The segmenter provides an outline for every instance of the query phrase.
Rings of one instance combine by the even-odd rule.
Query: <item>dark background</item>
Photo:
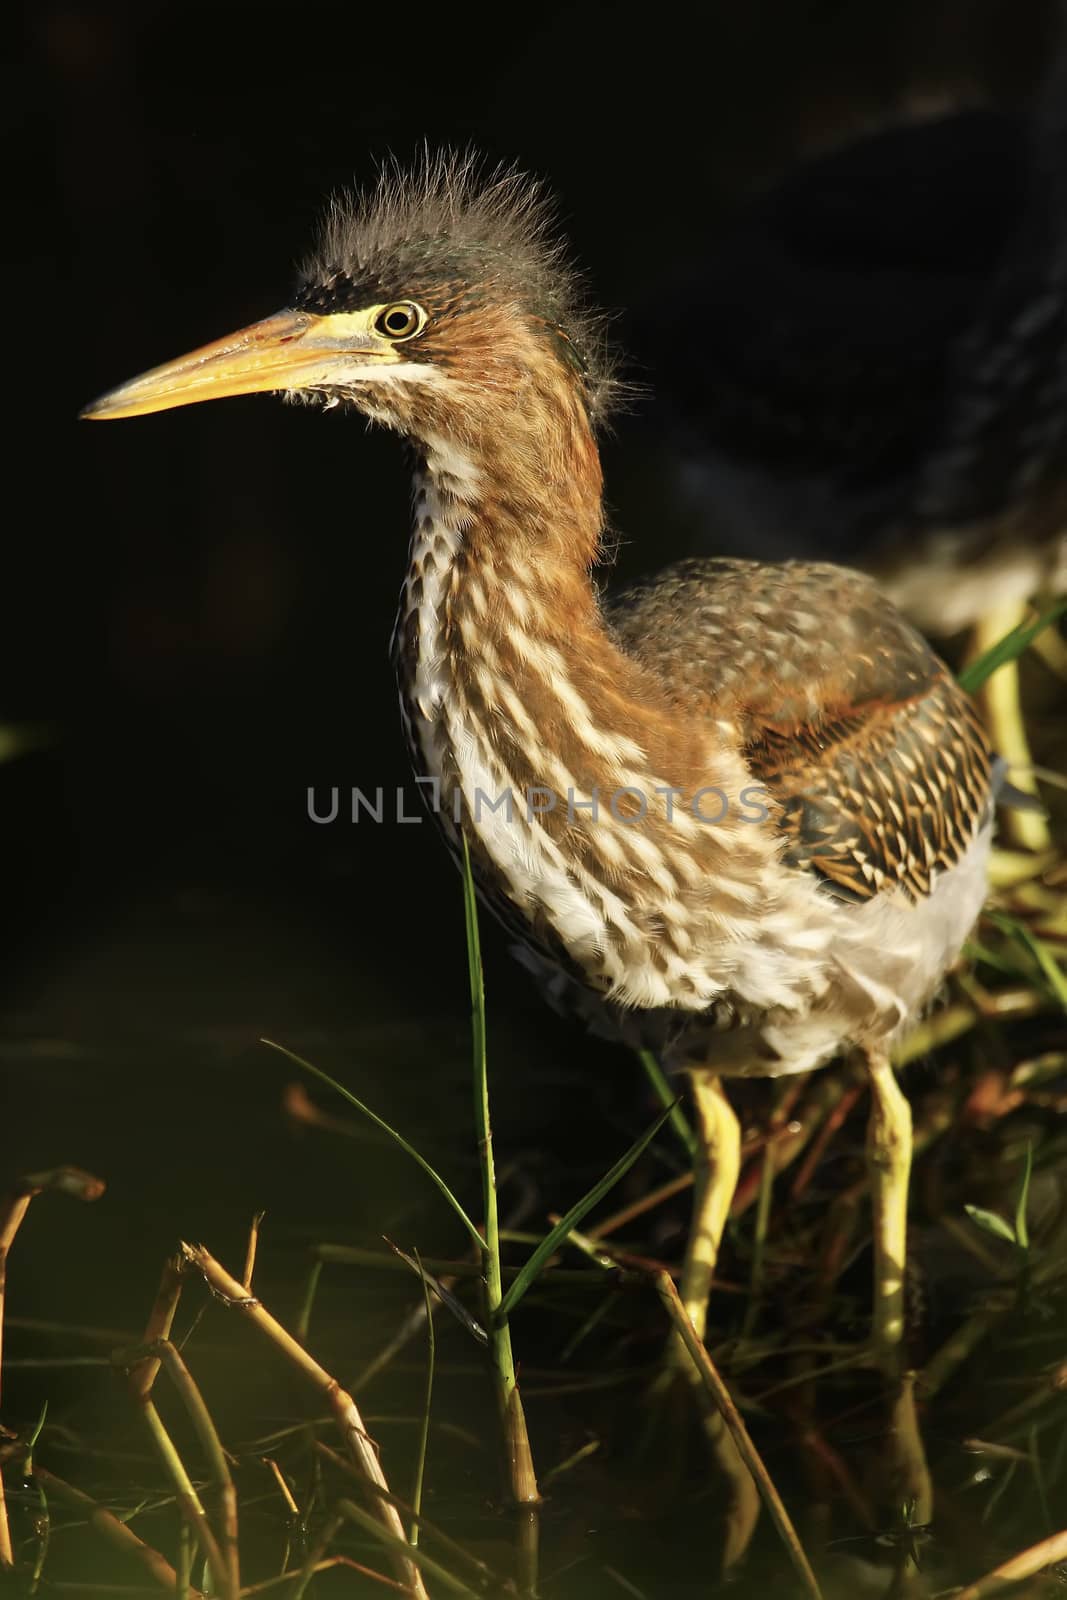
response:
[[[277,1199],[277,1070],[254,1040],[273,1032],[349,1077],[378,1074],[389,1109],[433,1123],[446,1084],[465,1128],[462,1067],[466,979],[459,886],[430,827],[312,826],[304,809],[308,784],[393,788],[407,776],[386,649],[407,541],[407,485],[397,442],[349,417],[249,398],[106,427],[76,422],[78,407],[118,381],[282,306],[325,195],[340,184],[372,179],[376,157],[466,143],[546,177],[600,301],[612,309],[646,304],[660,277],[719,226],[743,196],[808,150],[912,108],[1023,96],[1047,52],[1049,5],[718,0],[706,7],[285,5],[39,3],[22,12],[21,53],[6,64],[1,101],[9,165],[4,273],[5,533],[0,724],[17,724],[34,748],[0,766],[7,934],[0,1163],[9,1172],[74,1159],[110,1178],[113,1225],[138,1256],[127,1303],[142,1304],[160,1254],[190,1215],[238,1230],[257,1202],[326,1204],[305,1167]],[[634,1078],[595,1076],[618,1061],[553,1020],[494,947],[487,963],[498,1072],[515,1086],[502,1137],[553,1148],[558,1073],[590,1078],[595,1109],[633,1129],[646,1114]],[[640,454],[645,400],[604,448],[623,576],[663,564],[672,533]],[[266,1158],[254,1181],[232,1164],[233,1117]],[[70,1285],[38,1283],[38,1303],[57,1311]],[[90,1250],[102,1223],[62,1218]],[[426,1049],[427,1029],[439,1026],[448,1045]]]

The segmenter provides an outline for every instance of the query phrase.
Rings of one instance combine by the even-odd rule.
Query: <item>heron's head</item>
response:
[[[539,185],[509,170],[483,175],[471,157],[427,157],[411,172],[387,169],[373,194],[333,202],[316,249],[301,271],[296,289],[285,310],[132,380],[93,402],[82,415],[100,419],[126,417],[206,400],[267,390],[330,404],[345,402],[415,438],[456,432],[468,438],[536,411],[539,402],[576,402],[595,419],[611,386],[599,320],[585,310],[579,283],[551,232],[551,213]]]

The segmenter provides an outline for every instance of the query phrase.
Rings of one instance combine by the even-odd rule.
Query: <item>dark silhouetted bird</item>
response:
[[[695,522],[694,539],[724,555],[843,560],[876,573],[885,592],[929,632],[953,633],[1005,599],[1022,600],[1067,576],[1067,112],[1048,92],[1030,117],[976,109],[881,131],[801,165],[771,189],[635,318],[632,342],[652,385],[647,409]]]

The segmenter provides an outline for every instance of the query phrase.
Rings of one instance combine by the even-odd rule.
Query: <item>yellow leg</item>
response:
[[[1030,769],[1032,760],[1022,713],[1018,664],[1012,661],[994,672],[979,693],[990,738],[995,750],[1009,765],[1011,782],[1026,793],[1038,794]],[[1049,851],[1051,840],[1047,821],[1041,814],[1005,808],[1000,819],[1001,837],[1012,845],[1036,852]],[[972,654],[977,657],[993,646],[1026,617],[1028,607],[1022,602],[1012,602],[996,609],[982,618],[976,626],[972,643]]]
[[[881,1364],[891,1373],[897,1369],[904,1332],[904,1279],[908,1193],[912,1148],[911,1107],[899,1087],[887,1052],[870,1049],[867,1054],[871,1099],[867,1144],[874,1222],[874,1293],[873,1344]]]
[[[741,1127],[717,1076],[706,1068],[690,1069],[698,1146],[694,1161],[694,1195],[692,1219],[680,1287],[682,1302],[701,1339],[705,1336],[708,1305],[720,1244],[737,1186],[741,1162]],[[724,1572],[730,1572],[745,1555],[760,1515],[760,1499],[756,1485],[720,1415],[699,1385],[691,1359],[679,1337],[674,1337],[671,1363],[688,1378],[700,1405],[705,1439],[724,1480],[724,1529],[722,1563]]]
[[[739,1177],[741,1156],[741,1128],[717,1076],[706,1069],[693,1069],[691,1075],[699,1145],[694,1161],[694,1196],[692,1220],[680,1288],[681,1298],[699,1336],[704,1339],[708,1303],[720,1245]]]

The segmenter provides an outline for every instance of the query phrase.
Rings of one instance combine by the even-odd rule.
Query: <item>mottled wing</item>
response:
[[[774,566],[715,558],[683,562],[618,599],[608,613],[620,643],[669,681],[687,704],[734,728],[752,774],[775,802],[789,864],[817,873],[830,893],[859,902],[895,885],[914,899],[928,894],[933,875],[958,863],[989,813],[992,795],[992,756],[974,707],[926,643],[863,575],[825,564],[789,563]]]
[[[929,894],[933,875],[958,863],[990,809],[990,753],[973,707],[947,674],[915,699],[871,705],[863,703],[819,722],[786,731],[770,724],[760,728],[745,750],[752,771],[781,806],[781,826],[788,840],[785,859],[792,865],[815,871],[836,895],[859,902],[894,884],[916,900]]]

